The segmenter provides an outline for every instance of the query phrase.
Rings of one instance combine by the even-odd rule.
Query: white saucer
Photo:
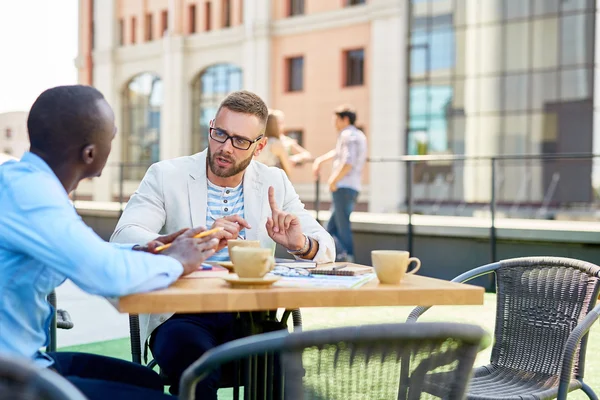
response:
[[[248,288],[259,287],[263,288],[266,287],[270,287],[274,283],[278,281],[282,277],[278,276],[266,276],[262,278],[241,278],[234,274],[233,275],[221,278],[227,282],[234,288]]]

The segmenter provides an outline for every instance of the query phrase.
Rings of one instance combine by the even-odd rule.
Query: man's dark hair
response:
[[[228,95],[221,103],[218,111],[220,111],[223,107],[235,112],[254,115],[258,118],[263,125],[266,123],[269,112],[267,107],[263,100],[257,95],[248,91],[243,90],[234,92]]]
[[[337,115],[341,118],[347,117],[351,125],[354,125],[356,120],[356,112],[354,108],[350,105],[342,105],[338,107],[334,111],[336,115]]]
[[[30,110],[27,122],[28,132],[32,150],[36,149],[51,157],[64,156],[73,148],[81,148],[93,142],[96,134],[101,128],[104,119],[99,112],[97,104],[99,100],[103,100],[104,96],[95,88],[82,85],[71,85],[54,87],[43,92],[36,100]]]

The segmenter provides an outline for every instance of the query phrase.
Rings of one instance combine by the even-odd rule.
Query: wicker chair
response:
[[[56,329],[72,329],[74,325],[69,314],[66,310],[57,309],[57,300],[55,291],[52,291],[47,298],[48,301],[52,306],[55,311],[51,321],[48,346],[46,347],[46,351],[51,352],[56,351],[57,344],[57,336]]]
[[[461,399],[467,386],[477,352],[489,343],[489,336],[479,326],[451,323],[422,323],[418,324],[391,324],[338,328],[295,333],[274,332],[248,337],[227,343],[208,352],[184,372],[180,385],[180,400],[194,399],[195,385],[216,368],[231,361],[256,362],[253,358],[266,356],[281,361],[273,365],[263,377],[249,377],[245,383],[245,398],[326,399],[427,399],[427,394],[422,392],[424,379],[433,371],[443,371],[442,381],[438,382],[445,391],[441,397],[448,400]],[[277,377],[282,377],[283,381],[278,384]],[[275,372],[279,366],[282,373]]]
[[[546,257],[531,257],[506,260],[476,268],[457,277],[453,281],[464,282],[489,273],[495,273],[497,289],[497,313],[493,347],[490,364],[476,369],[467,394],[467,399],[566,399],[568,392],[581,388],[590,399],[598,399],[593,391],[583,380],[588,331],[600,314],[600,305],[594,308],[599,291],[600,266],[573,259]],[[408,321],[415,321],[429,308],[417,306],[410,315]]]
[[[48,369],[40,369],[28,362],[10,358],[0,355],[0,399],[23,400],[85,400],[86,398],[69,382],[58,374]]]
[[[143,351],[146,344],[141,341],[140,334],[139,316],[135,314],[129,314],[130,341],[130,346],[133,363],[142,364],[142,354],[144,359],[144,363],[153,370],[157,365],[157,361],[152,359],[148,363],[147,356],[147,351]],[[302,319],[300,309],[293,310],[286,310],[283,315],[279,324],[272,329],[280,329],[287,326],[287,321],[291,315],[295,332],[302,330]],[[224,369],[220,383],[220,387],[224,388],[229,387],[239,387],[239,380],[233,376],[237,366],[227,365]],[[165,385],[168,386],[172,384],[171,379],[159,369],[159,373]],[[237,327],[241,331],[239,336],[245,336],[250,334],[249,329],[244,327]]]

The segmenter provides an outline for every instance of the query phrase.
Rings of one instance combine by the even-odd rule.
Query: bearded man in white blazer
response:
[[[231,94],[221,103],[214,120],[210,122],[208,148],[203,152],[190,156],[159,162],[150,167],[137,190],[128,203],[111,238],[114,243],[147,243],[162,234],[175,232],[183,228],[201,226],[222,227],[218,252],[208,261],[228,259],[226,244],[228,239],[244,238],[248,240],[259,240],[262,247],[274,248],[276,242],[298,258],[313,260],[319,263],[335,261],[335,246],[332,237],[305,209],[287,176],[282,170],[264,165],[251,159],[267,145],[264,133],[268,110],[261,98],[251,92],[239,91]],[[229,313],[207,313],[203,314],[182,314],[140,315],[141,343],[148,343],[158,364],[173,382],[178,382],[183,371],[209,349],[233,339],[234,314]],[[196,398],[216,399],[219,371],[198,385]],[[179,390],[176,384],[171,390],[175,395]]]

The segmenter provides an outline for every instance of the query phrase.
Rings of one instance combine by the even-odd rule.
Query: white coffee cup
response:
[[[256,240],[233,239],[232,239],[227,241],[228,250],[230,259],[232,259],[232,252],[231,250],[236,247],[249,247],[260,248],[260,241]]]
[[[267,248],[246,247],[236,246],[231,249],[230,252],[234,270],[240,278],[261,278],[263,277],[274,268],[275,261],[271,249]]]
[[[421,261],[415,257],[409,257],[409,251],[383,250],[375,250],[371,252],[372,265],[380,282],[386,284],[396,284],[400,283],[406,273],[411,262],[416,262],[416,267],[407,274],[414,274],[420,269]]]

